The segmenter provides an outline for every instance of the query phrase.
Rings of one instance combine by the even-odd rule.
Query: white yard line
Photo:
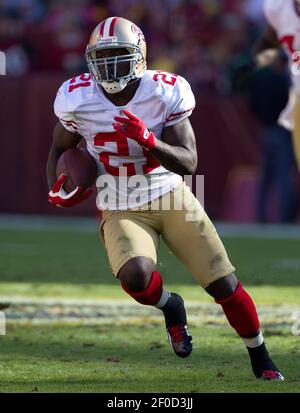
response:
[[[61,217],[57,216],[19,215],[0,214],[0,229],[5,230],[25,230],[40,231],[44,230],[57,232],[62,231],[94,233],[98,231],[98,223],[97,218],[81,217]],[[300,224],[253,224],[243,223],[239,224],[233,223],[215,222],[216,228],[221,236],[236,238],[251,238],[274,239],[278,238],[283,239],[300,239]]]
[[[3,310],[6,316],[7,322],[20,323],[30,322],[36,324],[54,322],[92,324],[110,324],[114,323],[123,324],[136,324],[159,323],[163,322],[163,316],[159,309],[148,306],[142,306],[138,304],[130,302],[118,300],[83,300],[79,302],[74,300],[49,300],[12,299],[9,306]],[[227,326],[227,322],[221,308],[215,304],[207,303],[198,303],[186,302],[186,307],[190,323],[194,325],[207,325],[209,324]],[[300,306],[283,305],[279,306],[267,305],[262,305],[257,307],[262,323],[266,326],[291,326],[293,323],[293,318],[296,313],[300,313]]]
[[[32,215],[29,216],[25,215],[12,215],[0,214],[0,229],[5,230],[19,230],[42,231],[44,230],[58,232],[64,231],[71,232],[97,232],[98,226],[97,218],[73,217],[46,216]]]
[[[252,239],[250,238],[258,239],[256,238],[265,239],[300,239],[300,224],[243,224],[245,223],[238,224],[218,222],[215,224],[218,231],[220,235],[232,238],[245,238]]]

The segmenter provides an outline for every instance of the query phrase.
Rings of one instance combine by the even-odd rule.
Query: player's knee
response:
[[[119,271],[117,275],[123,285],[129,290],[135,292],[142,291],[146,289],[151,279],[151,275],[155,270],[155,266],[153,262],[149,259],[145,257],[135,257],[128,261]]]
[[[234,293],[236,289],[238,284],[238,280],[234,273],[232,273],[228,275],[211,283],[205,290],[213,297],[218,300],[224,299],[228,297]]]

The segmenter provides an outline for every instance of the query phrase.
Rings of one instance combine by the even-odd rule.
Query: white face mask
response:
[[[129,80],[121,79],[122,80],[111,82],[104,82],[106,81],[100,82],[101,85],[107,93],[111,94],[118,93],[125,89]]]

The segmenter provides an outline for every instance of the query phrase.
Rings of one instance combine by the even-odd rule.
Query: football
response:
[[[86,189],[94,185],[96,181],[98,174],[97,165],[94,159],[85,149],[79,148],[70,148],[63,153],[60,157],[58,161],[56,170],[57,178],[62,174],[66,174],[68,177],[64,184],[64,190],[68,193],[74,190],[78,186]]]

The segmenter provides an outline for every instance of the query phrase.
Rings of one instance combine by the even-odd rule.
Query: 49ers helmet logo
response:
[[[145,39],[143,33],[139,27],[134,24],[132,24],[131,28],[132,32],[136,34],[138,37],[139,41],[145,41]]]

